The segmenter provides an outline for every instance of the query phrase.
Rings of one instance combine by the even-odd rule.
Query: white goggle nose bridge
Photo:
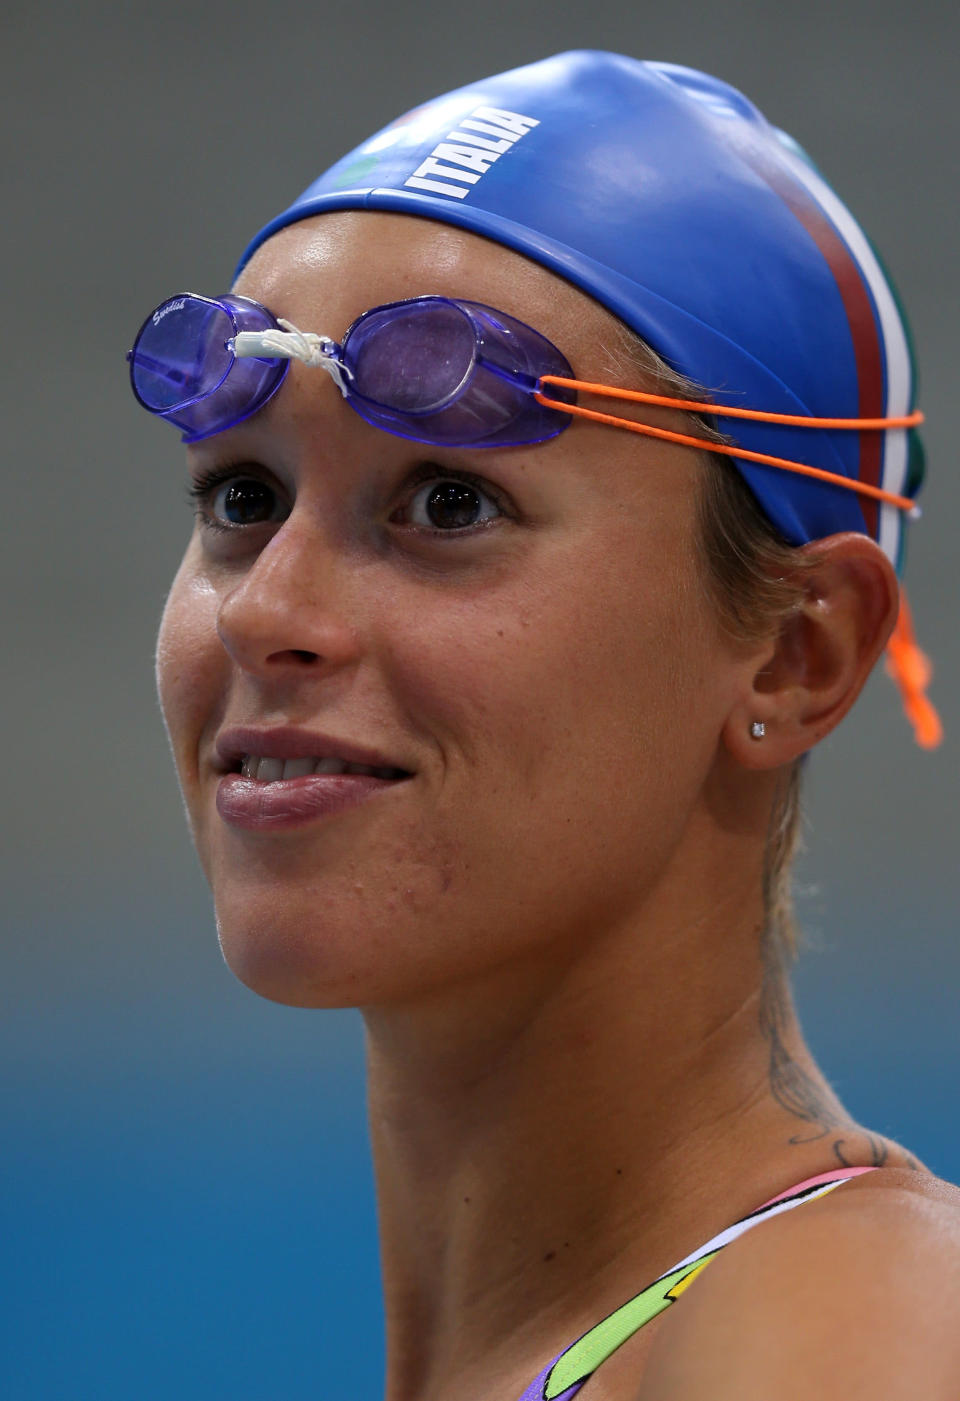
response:
[[[348,389],[347,380],[353,379],[353,373],[341,358],[341,346],[331,338],[311,332],[304,333],[288,320],[278,317],[277,321],[282,330],[270,329],[260,332],[240,332],[226,344],[237,358],[276,358],[297,359],[311,368],[321,368],[331,376],[343,396],[347,396]]]

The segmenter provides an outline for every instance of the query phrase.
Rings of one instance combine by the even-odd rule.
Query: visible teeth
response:
[[[361,764],[352,764],[331,756],[322,758],[304,757],[286,760],[250,755],[243,757],[241,771],[244,777],[262,782],[270,782],[299,777],[314,773],[328,775],[354,774],[377,777],[386,780],[395,780],[405,776],[403,770],[392,767],[377,767]]]
[[[283,765],[282,778],[287,779],[303,776],[314,772],[317,761],[311,756],[286,760]]]
[[[314,772],[318,774],[342,774],[347,771],[348,765],[343,761],[330,756],[316,761]]]

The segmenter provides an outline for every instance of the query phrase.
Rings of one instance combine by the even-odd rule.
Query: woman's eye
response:
[[[189,494],[196,503],[199,517],[206,525],[215,529],[224,529],[259,524],[284,518],[275,490],[261,480],[223,472],[213,472],[196,481],[189,490]]]
[[[503,514],[499,506],[489,495],[467,482],[455,479],[439,480],[434,479],[420,487],[401,510],[392,518],[395,522],[442,531],[461,530],[496,519]]]

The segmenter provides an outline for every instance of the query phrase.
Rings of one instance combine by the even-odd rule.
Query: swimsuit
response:
[[[518,1401],[571,1401],[596,1368],[635,1333],[679,1297],[726,1245],[764,1220],[820,1197],[852,1178],[876,1169],[867,1166],[830,1171],[808,1179],[778,1195],[704,1244],[598,1323],[554,1358],[524,1391]]]

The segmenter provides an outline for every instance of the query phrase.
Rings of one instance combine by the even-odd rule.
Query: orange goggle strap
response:
[[[801,474],[866,495],[918,516],[920,511],[912,499],[817,467],[661,428],[555,400],[538,391],[533,396],[544,405],[572,415],[687,446],[733,456]],[[791,426],[858,431],[916,427],[925,417],[919,410],[899,417],[865,419],[831,418],[782,414],[725,406],[624,389],[547,374],[541,377],[538,384],[559,386],[617,399],[701,413]],[[888,644],[885,668],[898,686],[906,714],[912,726],[917,744],[931,750],[939,745],[944,733],[938,713],[925,693],[932,676],[932,663],[916,642],[910,609],[902,589],[898,622]]]
[[[756,462],[812,477],[871,497],[916,515],[920,512],[913,500],[839,474],[787,459],[751,451],[732,445],[714,443],[707,439],[679,433],[554,400],[537,391],[534,396],[540,403],[563,412],[662,439]],[[552,384],[608,397],[703,413],[784,425],[826,429],[866,430],[915,427],[925,419],[920,410],[901,417],[865,419],[819,418],[810,416],[788,415],[712,404],[623,389],[556,376],[547,375],[540,377],[539,384]]]
[[[888,643],[885,669],[899,687],[904,709],[913,727],[916,741],[922,748],[931,749],[938,747],[943,737],[943,727],[938,713],[926,694],[933,672],[931,661],[916,643],[911,612],[905,593],[901,590],[899,615],[895,629]]]

